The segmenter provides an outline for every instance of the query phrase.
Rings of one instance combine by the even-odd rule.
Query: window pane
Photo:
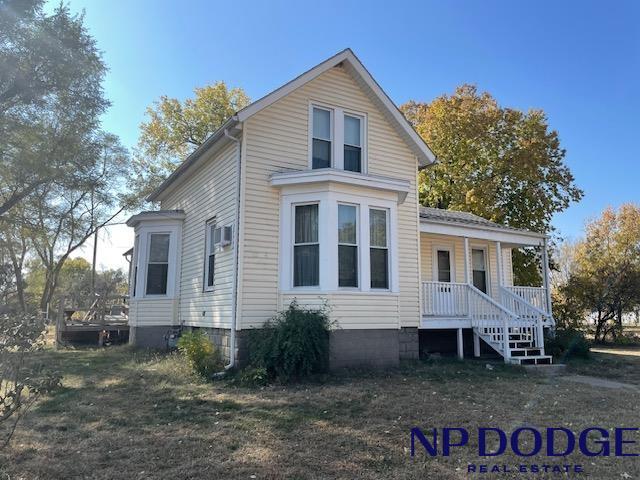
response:
[[[388,249],[381,249],[371,248],[370,252],[371,288],[379,288],[388,289]]]
[[[384,210],[370,209],[370,243],[372,247],[387,247],[387,228],[386,224],[387,218],[386,211]]]
[[[169,234],[151,234],[150,245],[149,262],[168,262],[169,242]]]
[[[357,220],[356,221],[357,209],[355,206],[345,205],[338,205],[338,215],[339,243],[357,244],[357,234],[356,230]]]
[[[146,292],[148,294],[166,294],[167,284],[168,264],[164,263],[164,264],[148,264]]]
[[[357,246],[351,246],[339,245],[339,287],[358,287],[358,263]]]
[[[345,145],[344,148],[344,170],[349,171],[357,172],[361,173],[361,148]]]
[[[486,276],[485,272],[481,270],[473,270],[473,285],[481,291],[485,293],[487,293],[487,289]]]
[[[356,146],[361,146],[361,135],[360,118],[344,115],[344,143],[349,145]]]
[[[485,270],[485,261],[484,250],[473,249],[472,252],[472,261],[473,269],[476,270]]]
[[[215,260],[215,255],[212,254],[208,256],[208,260],[207,281],[207,286],[213,286],[214,282]]]
[[[440,282],[451,282],[450,261],[450,252],[445,250],[438,250],[437,254],[438,280]]]
[[[331,140],[331,124],[330,111],[317,108],[313,108],[313,137],[316,138],[326,140]]]
[[[313,139],[312,166],[313,169],[324,168],[330,168],[331,164],[331,142],[323,140]]]
[[[313,243],[318,242],[318,204],[313,205],[303,205],[295,207],[295,243]]]
[[[294,246],[294,287],[305,286],[319,286],[319,245],[305,245],[303,246]]]

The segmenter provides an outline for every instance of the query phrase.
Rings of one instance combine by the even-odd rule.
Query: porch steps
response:
[[[525,365],[552,365],[552,357],[549,355],[534,355],[536,356],[519,357],[515,356],[510,358],[510,362],[514,364]]]

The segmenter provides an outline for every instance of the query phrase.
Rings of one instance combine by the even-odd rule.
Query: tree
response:
[[[442,95],[430,103],[408,102],[400,108],[437,157],[439,162],[419,172],[419,200],[426,206],[467,211],[509,226],[541,232],[550,232],[553,215],[566,209],[572,201],[579,201],[584,193],[575,186],[573,176],[564,162],[565,152],[561,147],[557,132],[550,130],[546,116],[542,110],[521,111],[501,106],[488,92],[479,93],[475,86],[466,84],[457,88],[453,95]],[[514,252],[514,267],[517,283],[525,285],[540,281],[534,251]]]
[[[602,341],[609,335],[615,338],[622,333],[622,318],[625,313],[631,312],[640,305],[640,206],[632,204],[624,204],[617,211],[608,207],[598,219],[594,220],[587,225],[585,239],[576,244],[575,270],[570,276],[565,288],[566,294],[578,300],[588,312],[592,313],[596,321],[595,340]]]
[[[99,124],[99,117],[109,105],[103,94],[101,85],[106,69],[93,39],[85,30],[83,15],[71,15],[67,6],[60,4],[50,16],[43,12],[44,0],[0,0],[0,163],[0,219],[42,185],[63,178],[68,179],[76,174],[79,166],[64,154],[65,142],[75,133],[71,123],[57,133],[57,142],[47,144],[48,149],[42,149],[43,137],[50,133],[40,129],[43,118],[48,116],[52,106],[62,103],[73,106],[73,121],[78,128],[96,128]]]
[[[224,82],[220,81],[211,85],[194,89],[195,97],[181,101],[164,95],[147,110],[148,121],[141,123],[139,141],[133,163],[134,173],[131,185],[137,198],[143,199],[150,193],[192,152],[199,146],[230,117],[250,103],[249,98],[241,88],[228,88]]]

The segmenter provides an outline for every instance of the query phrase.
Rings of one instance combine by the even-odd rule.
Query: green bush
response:
[[[586,338],[583,332],[575,329],[567,328],[569,329],[557,329],[554,336],[548,335],[545,340],[545,353],[552,355],[555,358],[563,361],[575,357],[588,358],[590,354],[590,343]]]
[[[180,353],[186,357],[189,364],[195,372],[204,377],[208,378],[222,368],[222,360],[219,352],[209,338],[201,331],[195,331],[183,332],[177,343],[177,347]]]
[[[326,305],[319,309],[302,308],[294,300],[286,310],[281,312],[265,324],[263,328],[252,331],[249,337],[249,363],[251,367],[265,369],[270,379],[277,379],[282,382],[294,381],[314,374],[323,373],[328,370],[329,358],[329,333],[331,325]]]
[[[240,384],[244,386],[254,387],[259,386],[266,386],[269,382],[269,377],[268,373],[266,369],[262,367],[247,367],[239,373],[237,379]]]

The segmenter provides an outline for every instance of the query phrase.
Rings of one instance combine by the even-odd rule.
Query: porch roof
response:
[[[424,207],[420,207],[420,228],[421,232],[482,239],[501,242],[518,246],[542,246],[547,238],[544,234],[523,229],[520,229],[499,224],[479,216],[466,212]]]

